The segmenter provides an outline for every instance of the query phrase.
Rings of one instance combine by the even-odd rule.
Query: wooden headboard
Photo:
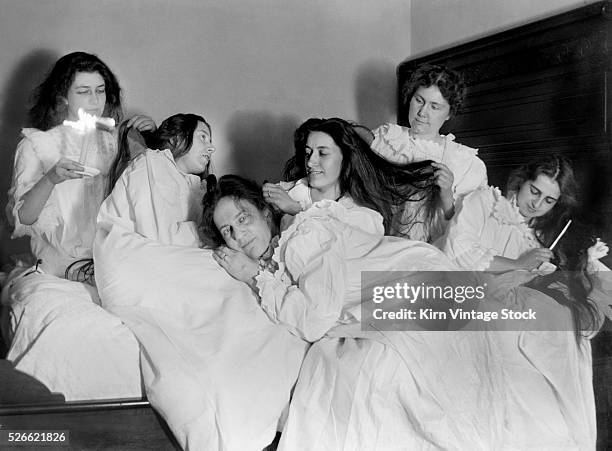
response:
[[[531,157],[557,151],[569,156],[575,163],[591,219],[609,222],[612,215],[612,85],[612,57],[612,0],[595,3],[558,15],[401,63],[398,69],[398,86],[402,86],[417,66],[426,62],[446,65],[464,73],[468,87],[467,99],[460,114],[451,120],[446,131],[456,135],[459,142],[479,149],[479,154],[488,167],[489,184],[504,187],[509,170]],[[401,125],[407,125],[408,110],[402,99],[400,88],[398,118]],[[612,227],[606,226],[608,242],[612,241]]]

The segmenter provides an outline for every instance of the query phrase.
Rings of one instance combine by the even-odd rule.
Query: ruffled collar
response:
[[[273,263],[273,257],[278,247],[280,236],[276,234],[271,240],[268,249],[264,254],[259,260],[260,266],[268,268],[271,263]]]
[[[327,220],[333,217],[343,219],[345,224],[348,213],[346,207],[335,201],[325,199],[315,203],[309,208],[297,214],[291,225],[279,236],[277,236],[270,242],[273,249],[272,257],[265,263],[265,267],[278,276],[285,272],[285,265],[281,257],[284,253],[287,243],[291,237],[295,235],[305,221],[315,216],[319,220]]]
[[[531,241],[536,241],[534,230],[530,227],[527,219],[520,213],[515,194],[511,195],[508,199],[503,196],[499,188],[495,187],[494,186],[493,191],[494,202],[493,200],[492,216],[501,224],[515,226],[520,230],[524,237]]]
[[[442,144],[432,140],[413,135],[411,132],[411,129],[408,129],[408,135],[410,139],[416,143],[417,142],[424,143],[428,143],[439,146],[443,148],[447,146],[451,142],[455,140],[455,136],[451,133],[444,135],[440,135],[443,141]]]

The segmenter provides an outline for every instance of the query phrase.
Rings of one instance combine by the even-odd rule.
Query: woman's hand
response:
[[[242,252],[233,250],[225,246],[222,246],[214,251],[213,256],[216,262],[225,269],[231,276],[240,281],[247,283],[251,288],[255,288],[255,277],[259,271],[259,263]]]
[[[84,177],[83,171],[84,166],[73,160],[62,157],[32,188],[21,197],[22,205],[18,212],[19,221],[25,225],[31,225],[38,220],[39,215],[46,204],[55,186],[56,185],[70,179],[79,179]]]
[[[549,262],[553,256],[553,252],[547,248],[536,248],[525,252],[516,260],[518,267],[517,269],[525,269],[530,271],[540,266],[544,262]]]
[[[588,261],[591,262],[602,258],[608,255],[609,249],[606,243],[597,238],[596,243],[587,250],[588,257]]]
[[[62,157],[44,176],[54,185],[56,185],[70,179],[82,178],[84,176],[82,172],[84,170],[84,166],[75,161],[64,157]]]
[[[287,191],[276,184],[269,183],[265,183],[262,189],[265,200],[279,208],[284,213],[294,215],[303,210],[299,202],[295,201],[288,195]]]
[[[156,131],[157,127],[153,119],[147,116],[143,115],[136,115],[128,120],[127,127],[130,128],[132,127],[140,131]]]
[[[446,219],[450,219],[454,214],[454,202],[453,187],[454,177],[452,171],[447,166],[442,163],[435,162],[431,164],[435,168],[434,175],[436,184],[440,190],[440,198]]]

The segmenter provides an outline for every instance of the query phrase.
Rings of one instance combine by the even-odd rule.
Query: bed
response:
[[[510,169],[526,155],[546,154],[551,150],[563,152],[578,164],[582,178],[591,182],[587,189],[592,217],[604,219],[612,213],[612,160],[610,144],[612,138],[610,76],[612,65],[609,49],[612,42],[612,1],[595,3],[533,23],[402,62],[397,73],[400,87],[416,66],[427,61],[447,64],[466,73],[469,90],[465,108],[450,126],[460,142],[480,149],[480,155],[488,166],[490,184],[501,185]],[[24,395],[24,403],[2,404],[0,408],[0,425],[5,430],[44,429],[71,430],[71,445],[76,448],[177,449],[177,444],[164,422],[152,409],[146,399],[126,399],[62,402],[62,398],[46,392],[43,387],[32,388],[41,402]],[[607,427],[612,421],[612,391],[608,386],[612,376],[612,335],[604,330],[594,342],[594,373],[598,419],[598,450],[612,447],[612,431]],[[398,114],[400,124],[407,123],[407,110],[400,100]],[[612,232],[608,226],[602,239],[612,242]],[[7,368],[8,373],[16,378],[23,377]]]

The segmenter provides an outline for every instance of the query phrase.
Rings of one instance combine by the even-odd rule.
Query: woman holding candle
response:
[[[116,154],[116,137],[107,130],[91,130],[87,136],[69,126],[62,125],[64,120],[77,121],[79,108],[92,115],[112,118],[119,122],[122,117],[120,87],[114,74],[97,56],[81,52],[75,52],[60,58],[35,93],[35,102],[30,112],[31,122],[34,127],[23,129],[24,138],[19,144],[16,152],[12,186],[9,192],[9,213],[15,228],[12,237],[31,236],[31,247],[34,257],[43,261],[38,267],[46,273],[62,277],[69,264],[78,259],[91,257],[91,250],[95,229],[95,216],[104,197],[108,170]],[[83,164],[79,163],[84,142],[89,142],[92,154],[86,163],[100,170],[100,175],[91,178],[83,174]],[[156,126],[150,118],[136,116],[130,120],[141,130],[153,130]]]
[[[113,72],[96,55],[75,51],[59,59],[36,91],[34,104],[30,111],[31,128],[25,128],[16,152],[12,185],[9,192],[8,214],[14,225],[13,237],[30,235],[32,254],[38,262],[34,268],[16,268],[3,290],[2,303],[9,306],[11,324],[7,336],[12,340],[7,359],[16,362],[16,368],[38,378],[53,391],[63,393],[67,400],[141,396],[138,363],[138,348],[133,336],[119,320],[99,307],[99,295],[93,286],[64,279],[66,270],[75,261],[92,257],[96,215],[106,193],[108,173],[117,152],[116,135],[107,129],[78,130],[63,121],[77,122],[84,112],[91,116],[111,118],[119,122],[122,117],[120,86]],[[140,130],[155,130],[155,123],[147,117],[137,116],[130,120]],[[97,175],[88,175],[85,166],[93,167]],[[87,159],[79,162],[86,153]]]

